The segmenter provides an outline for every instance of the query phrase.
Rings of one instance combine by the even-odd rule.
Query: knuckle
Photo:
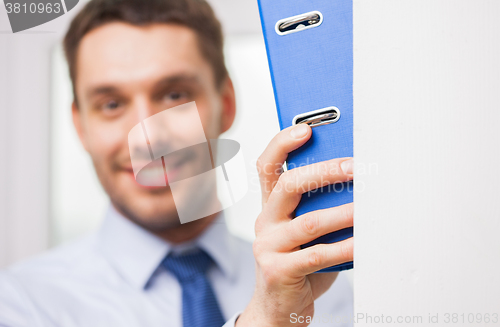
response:
[[[259,258],[262,253],[262,243],[259,239],[255,239],[252,245],[253,252],[256,259]]]
[[[309,267],[314,267],[318,266],[322,263],[323,257],[322,251],[321,251],[317,248],[315,248],[309,253],[307,263]]]
[[[319,227],[319,222],[318,215],[315,213],[309,213],[305,215],[304,216],[300,223],[302,231],[307,234],[309,235],[313,235],[317,234]]]
[[[256,162],[256,167],[258,168],[262,168],[264,166],[264,162],[263,155],[262,153],[258,158]]]
[[[257,160],[256,163],[256,168],[259,175],[261,176],[265,175],[265,171],[264,171],[266,164],[265,166],[265,162],[261,155]]]
[[[263,219],[260,216],[256,219],[254,227],[256,236],[257,235],[261,233],[264,229],[264,223]]]
[[[258,261],[259,267],[264,280],[267,285],[270,285],[277,284],[279,281],[281,273],[279,268],[276,264],[276,260],[269,255],[261,257]]]

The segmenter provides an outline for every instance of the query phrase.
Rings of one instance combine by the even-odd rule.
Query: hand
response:
[[[303,249],[299,246],[328,233],[353,226],[353,203],[336,207],[310,212],[294,218],[294,211],[300,200],[302,193],[330,184],[352,180],[353,166],[351,158],[346,158],[330,160],[292,169],[283,173],[281,168],[289,153],[306,143],[312,134],[311,127],[305,124],[300,124],[283,130],[275,136],[257,162],[262,190],[263,209],[255,224],[256,239],[252,245],[256,262],[256,288],[250,303],[237,320],[237,327],[307,326],[290,322],[290,316],[293,312],[299,316],[314,316],[314,301],[332,285],[339,273],[310,274],[321,269],[353,260],[353,237],[333,244],[319,244]]]

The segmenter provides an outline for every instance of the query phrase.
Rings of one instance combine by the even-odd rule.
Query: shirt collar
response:
[[[214,221],[196,240],[174,245],[160,238],[121,215],[111,204],[98,234],[99,246],[106,258],[121,276],[135,287],[142,289],[146,287],[167,254],[172,251],[182,251],[197,246],[203,249],[210,255],[217,265],[228,278],[233,278],[235,274],[237,256],[235,244],[235,237],[228,232],[223,212],[222,210]]]

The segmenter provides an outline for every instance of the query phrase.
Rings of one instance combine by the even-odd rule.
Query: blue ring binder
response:
[[[340,119],[333,123],[313,127],[312,138],[303,146],[289,154],[286,165],[288,169],[336,158],[353,157],[353,95],[352,91],[353,71],[352,0],[258,0],[261,21],[273,86],[280,127],[284,129],[292,125],[295,116],[321,108],[336,107],[340,112]],[[353,201],[353,182],[347,182],[323,187],[304,194],[296,210],[296,216],[312,211],[346,204]],[[301,247],[306,247],[321,243],[334,243],[353,236],[353,228],[351,227],[321,237]],[[291,21],[286,28],[297,27],[293,32],[278,33],[278,22],[288,18],[301,18],[300,15],[319,12],[321,16],[321,23],[317,25],[317,19]],[[353,262],[349,262],[320,270],[319,272],[339,271],[353,268]]]

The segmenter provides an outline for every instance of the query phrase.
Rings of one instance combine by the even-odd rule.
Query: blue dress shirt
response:
[[[226,321],[225,327],[234,326],[236,318],[245,308],[253,294],[255,282],[255,267],[251,244],[229,233],[222,213],[202,235],[193,241],[177,245],[173,245],[155,236],[122,216],[111,206],[99,230],[70,244],[61,246],[35,258],[19,263],[0,272],[0,326],[5,327],[151,327],[182,327],[182,297],[181,288],[176,278],[162,266],[161,262],[169,252],[180,253],[198,246],[208,253],[216,263],[207,273]],[[332,288],[316,301],[315,320],[311,326],[352,326],[353,306],[352,290],[345,276],[341,272]]]

